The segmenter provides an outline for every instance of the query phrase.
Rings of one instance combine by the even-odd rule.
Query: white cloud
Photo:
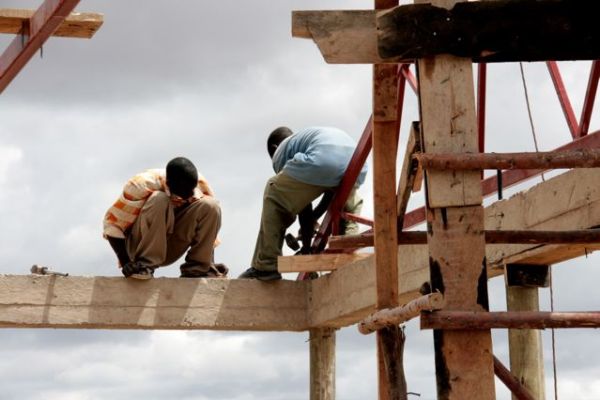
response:
[[[23,151],[21,148],[14,146],[0,146],[0,185],[4,185],[9,181],[11,173],[11,169],[22,160],[23,156]]]

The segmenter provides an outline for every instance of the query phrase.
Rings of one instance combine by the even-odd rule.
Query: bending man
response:
[[[312,201],[324,194],[331,193],[334,188],[338,186],[343,177],[356,146],[354,140],[342,130],[336,128],[314,127],[303,129],[294,134],[289,128],[281,127],[274,130],[268,138],[267,147],[276,175],[268,180],[264,193],[260,228],[251,265],[239,278],[248,279],[256,279],[267,281],[281,279],[281,275],[277,270],[277,257],[281,255],[285,231],[299,214],[300,230],[303,246],[302,253],[308,253],[313,232],[315,220],[312,209]],[[356,193],[356,188],[364,182],[367,169],[365,164],[343,210],[352,213],[359,213],[363,202]],[[357,229],[355,224],[347,224],[345,232],[354,234]]]

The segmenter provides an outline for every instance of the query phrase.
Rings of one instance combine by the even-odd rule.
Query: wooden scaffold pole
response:
[[[484,225],[480,176],[479,171],[427,171],[426,178],[428,237],[431,285],[433,290],[439,290],[444,296],[446,304],[445,310],[459,310],[484,311],[488,310]],[[451,153],[478,152],[478,141],[472,68],[471,60],[447,55],[442,55],[417,60],[423,149],[425,153]],[[449,400],[479,399],[484,400],[495,399],[495,391],[491,331],[456,331],[434,330],[434,343],[438,399]],[[457,1],[433,0],[431,5],[451,8]]]

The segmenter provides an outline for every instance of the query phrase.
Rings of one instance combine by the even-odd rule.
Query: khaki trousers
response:
[[[184,263],[181,267],[182,271],[203,273],[208,271],[213,261],[214,243],[221,225],[221,212],[220,207],[214,199],[206,196],[186,206],[175,208],[165,192],[156,191],[146,201],[139,216],[126,236],[127,249],[130,259],[152,266],[165,266],[174,263],[188,250]]]
[[[269,179],[266,185],[263,198],[263,206],[260,227],[251,266],[261,271],[277,271],[277,257],[282,255],[283,242],[286,230],[295,220],[300,211],[330,188],[303,183],[288,176],[283,173],[280,173]],[[344,211],[359,214],[362,206],[362,201],[357,194],[354,187],[345,206]],[[349,229],[357,232],[358,228],[355,223],[346,226],[346,233]]]

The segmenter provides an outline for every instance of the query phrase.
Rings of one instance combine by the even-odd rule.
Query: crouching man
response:
[[[184,263],[180,267],[181,277],[199,277],[214,278],[227,276],[228,269],[222,264],[214,264],[213,255],[221,222],[221,210],[207,181],[200,175],[192,162],[184,157],[177,157],[168,162],[166,169],[152,169],[136,175],[127,182],[120,197],[107,211],[104,218],[104,235],[115,253],[124,276],[140,279],[151,279],[156,268],[172,264],[187,252]]]

